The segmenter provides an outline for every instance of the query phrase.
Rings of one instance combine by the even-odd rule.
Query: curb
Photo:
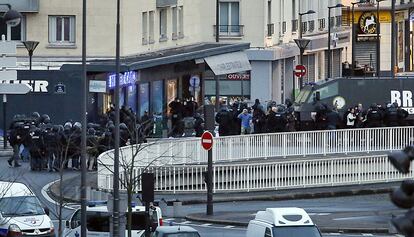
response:
[[[321,232],[326,233],[375,233],[388,234],[390,229],[386,228],[344,228],[326,227],[318,226]],[[244,222],[227,220],[221,220],[208,218],[198,217],[190,215],[189,215],[185,217],[185,219],[191,221],[195,221],[205,223],[219,224],[226,225],[230,225],[242,227],[246,227],[248,226],[248,222]]]
[[[215,203],[229,202],[240,201],[278,201],[282,200],[303,199],[323,198],[343,196],[365,195],[391,193],[395,189],[390,187],[386,188],[364,189],[350,190],[330,191],[311,193],[284,194],[275,195],[267,196],[262,195],[242,197],[228,197],[214,198]],[[207,200],[202,200],[198,199],[199,200],[182,200],[182,205],[205,204]]]

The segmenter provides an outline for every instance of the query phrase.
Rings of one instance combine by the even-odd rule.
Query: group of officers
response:
[[[20,161],[29,160],[31,170],[36,171],[47,170],[51,172],[67,169],[79,170],[81,163],[81,148],[82,124],[79,122],[68,121],[62,125],[60,124],[53,124],[49,116],[45,114],[41,115],[35,111],[31,116],[19,115],[14,116],[13,120],[9,128],[7,138],[13,149],[13,155],[8,161],[8,165],[16,167],[21,166]],[[96,170],[98,155],[110,149],[114,149],[114,142],[115,126],[113,120],[113,111],[109,111],[101,120],[99,123],[87,123],[86,151],[87,167],[89,171]],[[146,142],[145,136],[148,131],[147,120],[142,123],[137,123],[134,115],[125,109],[121,109],[121,122],[119,126],[120,136],[120,146],[125,146],[128,144],[140,142]]]

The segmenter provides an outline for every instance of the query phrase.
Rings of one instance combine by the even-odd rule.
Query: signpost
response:
[[[295,74],[296,77],[301,78],[301,77],[305,76],[307,71],[305,66],[303,65],[296,65],[294,74]]]
[[[204,149],[208,151],[208,162],[207,171],[205,177],[207,188],[207,215],[213,215],[213,155],[212,150],[214,141],[212,132],[213,132],[215,128],[215,124],[214,117],[215,117],[214,110],[214,105],[205,105],[204,108],[205,125],[204,127],[206,131],[202,134],[201,139],[201,144]]]

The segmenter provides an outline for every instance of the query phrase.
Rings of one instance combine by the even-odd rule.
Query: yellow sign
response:
[[[391,16],[390,12],[386,11],[380,11],[379,13],[379,17],[380,23],[391,23]],[[360,19],[363,14],[368,13],[373,14],[376,18],[376,11],[365,12],[355,11],[354,14],[354,22],[357,23],[358,23],[359,18]],[[349,11],[349,18],[347,18],[352,20],[352,13],[353,12]]]
[[[371,12],[365,12],[364,15],[363,13],[359,19],[359,26],[362,32],[366,34],[372,34],[376,33],[377,27],[377,18],[375,14]]]

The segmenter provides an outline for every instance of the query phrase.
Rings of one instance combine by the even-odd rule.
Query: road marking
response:
[[[324,216],[331,215],[331,213],[308,213],[308,215],[313,216]]]
[[[185,222],[177,223],[178,224],[190,224],[192,222],[190,221],[183,221]]]
[[[52,199],[47,193],[48,188],[60,180],[56,180],[47,184],[42,188],[41,193],[42,195],[46,200],[54,205],[59,206],[60,204]],[[65,206],[64,204],[64,208],[71,210],[77,210],[77,208],[69,207],[71,206]]]
[[[362,233],[362,236],[375,236],[373,234],[367,233]]]
[[[225,228],[234,228],[236,226],[227,225],[229,226],[222,227]]]
[[[213,224],[207,223],[203,224],[201,225],[203,226],[211,226]]]
[[[170,219],[165,219],[162,221],[167,221],[167,222],[176,220],[173,218],[168,218]]]
[[[329,235],[341,235],[341,233],[329,233]]]

